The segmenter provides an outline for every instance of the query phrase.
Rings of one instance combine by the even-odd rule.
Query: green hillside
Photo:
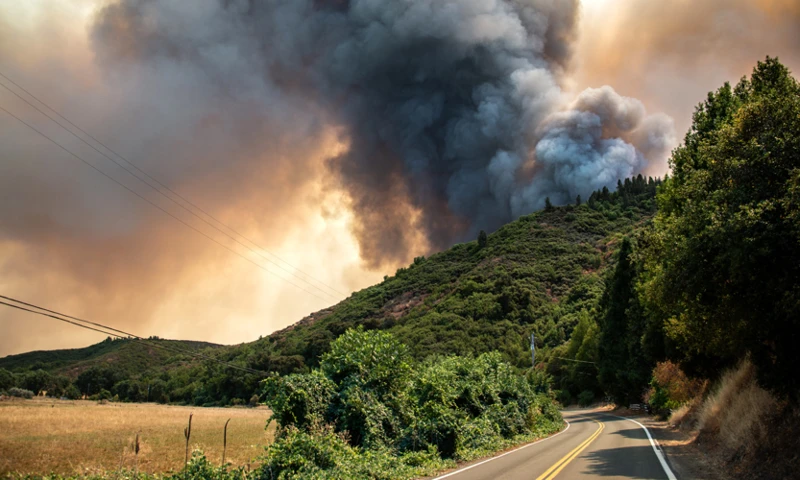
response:
[[[109,338],[101,342],[84,348],[43,351],[34,351],[0,358],[0,367],[10,371],[35,370],[41,369],[52,373],[63,374],[72,378],[94,366],[112,366],[122,372],[132,375],[156,367],[168,368],[184,364],[191,356],[179,352],[184,351],[196,352],[208,348],[217,348],[221,345],[205,342],[151,338],[144,342],[134,340]]]
[[[567,341],[578,322],[596,307],[604,291],[604,275],[615,260],[612,254],[620,239],[645,224],[655,211],[655,194],[660,181],[640,177],[619,183],[617,192],[595,192],[585,204],[554,207],[521,218],[488,235],[484,244],[478,241],[461,244],[427,258],[419,258],[379,284],[355,293],[337,305],[309,316],[292,326],[255,342],[217,351],[220,358],[252,369],[283,374],[306,371],[318,365],[320,356],[328,351],[330,343],[349,328],[361,326],[368,330],[383,330],[392,333],[410,348],[412,356],[417,359],[446,354],[473,355],[494,351],[500,352],[504,360],[522,368],[530,365],[529,340],[531,331],[536,334],[538,347],[556,347]],[[258,388],[259,376],[231,371],[217,364],[207,363],[190,374],[194,387],[181,390],[184,394],[193,391],[195,397],[184,396],[182,401],[200,403],[245,399]]]
[[[529,332],[535,332],[540,346],[557,346],[567,340],[582,311],[593,309],[603,292],[603,274],[612,261],[611,254],[618,240],[650,217],[654,210],[654,198],[657,181],[640,178],[620,185],[619,193],[603,195],[598,191],[587,204],[556,207],[522,217],[488,236],[485,246],[476,241],[458,245],[428,258],[416,258],[414,263],[379,284],[356,293],[335,307],[263,340],[259,346],[272,354],[269,358],[248,357],[249,367],[269,370],[286,363],[301,362],[312,367],[331,341],[350,327],[361,325],[368,329],[389,330],[410,346],[415,357],[422,358],[435,354],[477,354],[497,350],[509,361],[519,366],[530,365]]]
[[[390,331],[410,347],[413,357],[420,359],[439,354],[475,355],[498,350],[505,360],[520,367],[529,365],[529,333],[536,333],[538,347],[554,347],[565,343],[581,316],[595,308],[603,291],[603,276],[613,260],[612,253],[619,239],[645,222],[655,211],[655,193],[659,180],[639,178],[619,183],[617,192],[597,191],[583,204],[549,208],[518,219],[486,237],[484,242],[475,241],[458,245],[428,258],[421,257],[379,284],[360,291],[331,308],[313,314],[294,325],[255,342],[224,348],[201,342],[109,340],[81,349],[32,352],[0,359],[0,367],[15,372],[40,369],[74,379],[87,370],[106,380],[94,382],[106,385],[114,394],[113,381],[133,380],[147,382],[157,378],[167,383],[168,400],[201,404],[228,403],[236,399],[247,401],[257,390],[263,375],[243,373],[210,361],[199,360],[147,345],[152,342],[193,350],[215,347],[204,354],[254,370],[284,374],[305,371],[318,365],[319,357],[329,349],[330,342],[354,326]]]

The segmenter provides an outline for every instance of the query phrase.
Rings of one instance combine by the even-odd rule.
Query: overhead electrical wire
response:
[[[6,296],[0,295],[2,299],[21,304],[17,305],[0,300],[0,304],[20,310],[58,320],[69,324],[117,338],[124,339],[135,339],[146,345],[176,353],[211,361],[227,367],[259,375],[269,375],[270,373],[238,365],[173,345],[156,343],[152,340],[98,323],[65,314],[30,303]]]
[[[0,111],[4,112],[16,120],[29,128],[74,157],[115,183],[175,220],[211,241],[269,273],[275,274],[261,264],[257,262],[215,239],[206,233],[192,225],[160,206],[111,176],[83,158],[70,150],[32,125],[26,122],[19,117],[0,105]],[[329,302],[330,300],[322,297],[283,277],[278,277],[299,289],[325,302]]]
[[[216,230],[250,251],[284,271],[323,293],[337,299],[334,295],[295,273],[301,273],[339,295],[346,295],[326,283],[299,269],[277,255],[269,251],[233,228],[218,219],[211,214],[149,174],[90,134],[16,82],[0,72],[0,76],[21,90],[95,142],[132,167],[158,186],[154,186],[147,180],[138,175],[107,154],[96,147],[6,85],[0,82],[1,86],[101,155],[167,199]],[[246,245],[230,234],[220,228],[162,191],[163,188],[207,217],[240,237],[258,249],[271,255],[290,267],[293,271],[286,268],[275,261],[265,256],[251,246]]]

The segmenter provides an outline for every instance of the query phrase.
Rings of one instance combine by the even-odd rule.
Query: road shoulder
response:
[[[684,479],[721,480],[727,477],[721,474],[723,467],[717,464],[714,457],[708,454],[696,441],[696,433],[683,431],[670,425],[667,421],[661,421],[649,416],[625,416],[632,418],[646,426],[654,438],[658,442],[677,478]]]

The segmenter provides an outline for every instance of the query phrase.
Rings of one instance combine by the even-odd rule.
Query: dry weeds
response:
[[[250,464],[274,437],[274,423],[267,432],[264,428],[271,412],[265,408],[203,408],[140,404],[110,403],[103,405],[87,401],[61,401],[48,399],[0,401],[0,476],[13,471],[25,473],[86,473],[134,467],[134,446],[137,432],[139,436],[138,470],[153,473],[181,469],[184,459],[185,439],[183,433],[189,413],[194,413],[190,446],[204,451],[211,462],[220,464],[223,450],[223,427],[229,417],[226,461],[237,466]]]
[[[766,434],[763,418],[777,407],[777,402],[770,393],[760,387],[756,381],[755,367],[746,359],[739,367],[724,374],[720,381],[717,390],[704,401],[697,415],[698,428],[702,434],[714,435],[728,450],[742,452],[752,452],[764,438]]]

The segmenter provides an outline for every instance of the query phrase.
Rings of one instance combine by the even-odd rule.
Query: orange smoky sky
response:
[[[417,255],[430,253],[469,228],[466,218],[452,213],[439,197],[426,204],[427,211],[409,201],[408,187],[388,172],[381,199],[372,191],[353,193],[341,173],[352,185],[359,173],[330,167],[351,148],[340,122],[302,94],[309,87],[294,73],[255,63],[239,51],[207,48],[221,71],[198,70],[177,52],[172,62],[156,61],[132,67],[126,59],[171,46],[150,31],[146,43],[131,18],[104,7],[118,2],[35,0],[0,4],[0,71],[165,185],[270,252],[257,255],[148,187],[60,128],[4,88],[0,88],[0,105],[178,219],[171,217],[110,180],[6,114],[0,111],[0,293],[142,335],[232,343],[247,342],[293,323],[377,281]],[[800,7],[793,1],[702,1],[596,0],[585,2],[572,24],[571,10],[557,18],[565,30],[557,36],[566,48],[544,52],[558,67],[557,79],[567,94],[609,85],[622,95],[640,99],[649,112],[663,112],[674,119],[679,135],[688,127],[694,105],[724,81],[736,81],[767,55],[776,55],[796,72],[800,67]],[[0,311],[0,356],[39,349],[78,347],[103,339],[103,335],[3,307]],[[258,81],[262,71],[271,69],[280,88]],[[660,174],[667,170],[662,158],[647,170]],[[103,35],[114,35],[114,48],[102,44]],[[481,35],[498,35],[483,21]],[[212,2],[198,2],[198,12]],[[174,33],[193,38],[191,31]]]
[[[571,79],[576,90],[599,85],[612,85],[619,93],[641,99],[651,111],[663,112],[673,117],[681,137],[690,126],[693,109],[707,94],[727,81],[734,83],[751,72],[756,62],[768,56],[776,56],[796,74],[800,71],[800,3],[795,0],[682,0],[662,1],[640,0],[591,0],[585,2],[574,73]]]

